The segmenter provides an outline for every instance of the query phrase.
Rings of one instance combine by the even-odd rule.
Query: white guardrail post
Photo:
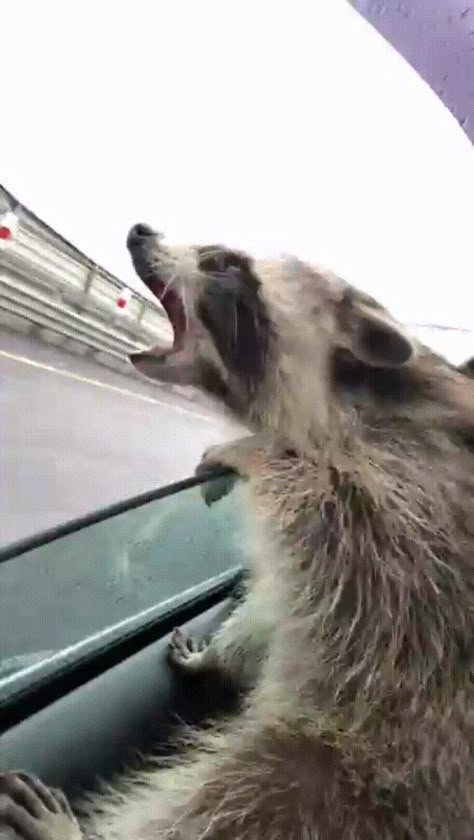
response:
[[[79,354],[91,353],[98,361],[132,375],[136,375],[127,358],[130,353],[162,341],[166,344],[172,341],[172,332],[166,317],[159,305],[127,287],[116,277],[90,259],[15,200],[13,196],[0,185],[0,324],[24,332],[39,334],[41,338]]]

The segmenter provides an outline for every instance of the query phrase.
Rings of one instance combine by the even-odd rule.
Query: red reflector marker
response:
[[[12,237],[11,236],[11,229],[6,226],[0,226],[0,239],[3,240],[7,240]]]
[[[120,309],[124,309],[128,304],[131,298],[131,290],[125,287],[116,299],[116,306]]]

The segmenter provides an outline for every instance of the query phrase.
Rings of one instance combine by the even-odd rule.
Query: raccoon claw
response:
[[[204,453],[196,472],[197,474],[212,475],[212,470],[216,471],[225,469],[234,471],[240,478],[247,479],[259,475],[272,458],[279,453],[283,445],[280,440],[277,445],[272,437],[263,432],[249,435],[228,443],[210,447]]]
[[[284,451],[284,441],[275,442],[273,438],[267,433],[248,435],[233,442],[211,447],[205,451],[195,473],[199,477],[208,479],[207,483],[201,488],[201,493],[208,506],[230,493],[238,479],[247,480],[254,476],[260,475],[272,458]],[[227,469],[227,474],[221,474]]]
[[[228,468],[216,461],[211,462],[206,460],[207,453],[204,453],[203,458],[195,470],[196,477],[205,479],[212,480],[218,477],[220,478],[223,472]]]
[[[60,790],[49,788],[34,776],[23,772],[12,772],[10,773],[0,773],[0,837],[5,838],[10,835],[23,840],[81,840],[82,832],[65,796]]]
[[[192,637],[185,634],[179,628],[175,628],[172,634],[168,652],[170,664],[177,669],[189,674],[199,674],[207,669],[207,661],[205,655],[208,647],[206,642],[202,641],[199,642]]]
[[[219,452],[223,447],[216,446],[209,449],[204,453],[202,458],[195,471],[196,476],[205,480],[201,488],[201,494],[205,502],[208,507],[223,498],[231,492],[238,479],[246,479],[235,469],[219,461]]]
[[[212,476],[212,472],[210,472],[209,478],[201,488],[201,495],[208,507],[231,493],[233,488],[239,477],[237,473],[230,473],[230,474],[213,478]],[[207,475],[205,471],[203,475]]]

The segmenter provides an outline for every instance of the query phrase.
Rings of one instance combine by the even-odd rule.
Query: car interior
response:
[[[232,699],[225,686],[208,685],[206,679],[181,676],[168,665],[167,650],[171,632],[176,625],[201,638],[211,635],[232,609],[241,593],[245,550],[241,539],[245,505],[245,482],[233,481],[223,490],[224,475],[209,479],[192,479],[134,498],[0,551],[3,587],[0,596],[0,663],[11,663],[0,675],[0,765],[4,770],[25,769],[74,798],[93,787],[98,779],[108,780],[143,753],[166,751],[174,725],[180,721],[198,724],[230,707]],[[54,602],[59,593],[47,583],[57,562],[76,568],[60,606]],[[126,544],[128,568],[116,569],[118,549]],[[31,616],[25,621],[24,609],[29,609],[31,600]]]
[[[219,690],[204,679],[180,675],[168,664],[167,651],[172,629],[177,626],[200,638],[211,636],[232,610],[241,594],[246,564],[245,525],[247,484],[226,473],[208,478],[194,478],[138,496],[0,550],[0,767],[4,770],[24,770],[36,774],[48,785],[61,788],[72,800],[135,761],[140,754],[168,751],[174,727],[179,721],[200,725],[213,716],[231,708],[233,699],[224,684]],[[409,37],[420,38],[402,4],[371,4],[356,0],[352,4],[400,50]],[[436,25],[464,45],[473,28],[464,12],[452,14],[457,30],[447,16],[456,4],[451,1]],[[466,131],[471,127],[457,103],[451,107]],[[431,84],[435,77],[430,64],[422,74]],[[448,105],[453,96],[444,77]],[[428,40],[431,30],[425,25],[423,39]],[[451,44],[447,35],[441,43]]]

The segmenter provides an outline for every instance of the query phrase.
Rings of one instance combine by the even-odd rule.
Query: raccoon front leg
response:
[[[211,479],[217,470],[224,468],[231,470],[241,478],[248,479],[258,475],[269,461],[284,450],[284,446],[282,442],[277,443],[268,432],[260,432],[220,445],[212,446],[205,451],[195,472],[197,476]],[[219,480],[218,484],[223,490],[218,498],[231,492],[237,477],[228,476]],[[203,495],[207,502],[210,494],[210,503],[215,501],[214,497],[215,492],[214,483],[205,486]]]
[[[245,599],[234,611],[208,643],[199,642],[188,636],[179,629],[175,630],[171,639],[169,651],[170,662],[176,668],[190,675],[202,675],[208,673],[214,673],[235,687],[237,691],[247,691],[253,688],[258,678],[277,619],[275,609],[272,605],[264,582],[256,582]]]
[[[178,628],[173,633],[169,650],[169,657],[172,665],[190,675],[198,675],[214,672],[232,682],[240,690],[246,691],[254,686],[259,674],[277,618],[275,612],[275,599],[266,582],[255,578],[250,573],[245,601],[238,606],[208,644],[190,637]],[[211,478],[216,468],[228,467],[245,479],[257,475],[265,464],[281,449],[267,433],[257,433],[223,445],[212,447],[205,452],[195,474]],[[222,492],[216,496],[214,482],[203,486],[203,495],[209,505],[232,490],[232,483],[221,486]]]
[[[82,840],[83,834],[65,796],[62,791],[49,788],[33,775],[22,772],[0,773],[0,839],[11,836],[25,840]]]

